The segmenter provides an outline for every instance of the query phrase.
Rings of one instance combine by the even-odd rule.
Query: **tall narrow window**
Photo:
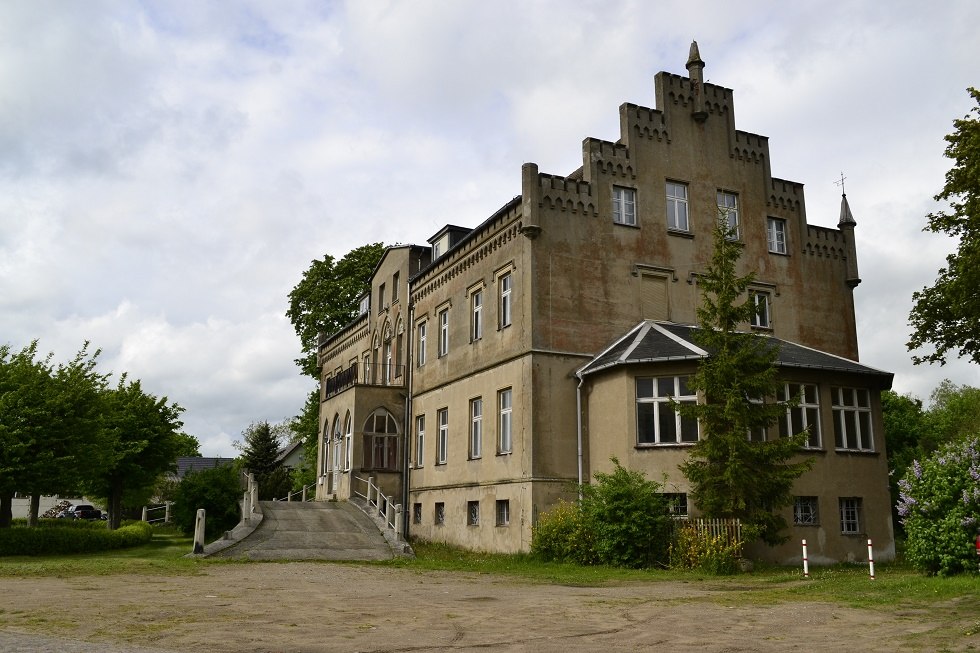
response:
[[[482,398],[476,398],[470,401],[470,413],[471,417],[470,432],[470,459],[476,459],[482,456]]]
[[[448,308],[439,312],[438,318],[439,322],[438,356],[442,357],[448,353],[449,331],[449,319]]]
[[[673,182],[666,182],[667,211],[667,223],[668,229],[682,231],[689,231],[688,205],[688,194],[687,185]]]
[[[786,239],[786,220],[769,217],[767,223],[767,228],[768,250],[774,253],[783,254],[787,254]]]
[[[698,424],[696,419],[682,416],[671,408],[669,402],[672,398],[681,403],[696,403],[696,395],[689,389],[687,376],[670,377],[636,378],[637,436],[637,446],[686,443],[698,442]]]
[[[390,471],[398,471],[398,429],[394,418],[385,408],[379,408],[369,415],[364,425],[363,468]]]
[[[858,534],[862,533],[861,518],[862,499],[859,497],[845,497],[839,499],[839,506],[841,530],[842,534]]]
[[[819,449],[822,445],[820,422],[819,417],[820,411],[818,387],[814,384],[786,383],[783,388],[781,400],[787,402],[797,398],[798,405],[794,407],[788,407],[785,418],[781,418],[779,422],[780,436],[785,437],[805,432],[807,439],[804,447]]]
[[[635,189],[617,186],[613,186],[613,217],[614,223],[633,226],[636,226],[635,197]]]
[[[378,306],[377,308],[378,312],[382,312],[386,308],[385,299],[385,284],[380,284],[378,292]]]
[[[349,410],[346,415],[344,430],[345,452],[345,462],[344,466],[346,471],[350,471],[352,467],[352,419]]]
[[[436,464],[445,464],[447,460],[448,428],[448,408],[444,408],[437,411],[438,431],[436,449]]]
[[[727,224],[728,232],[727,236],[729,240],[738,240],[740,237],[737,198],[736,194],[720,191],[717,194],[717,201],[719,216]]]
[[[399,279],[400,275],[398,271],[393,273],[392,281],[391,298],[392,303],[398,301],[399,293]]]
[[[416,467],[422,467],[424,463],[424,451],[425,429],[425,415],[418,415],[416,418],[416,436],[415,459],[415,463]]]
[[[502,328],[510,325],[512,318],[512,307],[511,303],[513,278],[511,273],[506,273],[499,278],[499,289],[500,295],[499,306],[499,326]]]
[[[771,319],[770,294],[765,292],[752,292],[750,296],[751,300],[755,307],[755,312],[752,317],[751,326],[759,328],[763,328],[767,329],[771,328]]]
[[[497,499],[496,502],[496,526],[507,526],[510,522],[510,505],[509,500],[505,499],[501,500]]]
[[[498,392],[499,419],[498,422],[498,453],[510,453],[512,450],[512,389],[508,388]]]
[[[472,311],[471,324],[471,341],[475,341],[482,338],[483,322],[482,318],[483,306],[483,294],[482,290],[477,290],[472,293],[471,298],[471,307]]]
[[[418,366],[424,365],[426,360],[427,320],[423,320],[418,323],[417,330],[418,343],[416,357]]]
[[[832,387],[831,390],[835,437],[835,445],[837,449],[847,450],[874,451],[870,402],[868,389],[858,388]]]
[[[480,505],[479,501],[467,501],[467,524],[471,526],[478,526],[480,522]]]

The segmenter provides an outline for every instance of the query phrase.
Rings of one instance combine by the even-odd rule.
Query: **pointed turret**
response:
[[[853,288],[860,284],[861,280],[858,271],[858,267],[855,242],[854,241],[854,229],[856,222],[853,216],[847,200],[846,193],[842,193],[840,215],[838,227],[843,234],[845,241],[846,263],[846,282],[849,287]]]
[[[704,107],[703,72],[705,65],[704,61],[700,57],[698,46],[696,41],[692,41],[689,54],[689,58],[686,66],[689,72],[689,76],[693,102],[692,109],[692,117],[698,122],[704,122],[707,118],[708,114]]]

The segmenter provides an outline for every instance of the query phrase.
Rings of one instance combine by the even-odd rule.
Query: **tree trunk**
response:
[[[108,529],[115,530],[119,528],[121,524],[122,510],[122,487],[114,487],[107,498],[107,509],[109,513],[108,520]]]
[[[40,495],[36,492],[31,494],[28,518],[28,526],[33,528],[38,526],[39,517]]]
[[[11,526],[12,516],[12,510],[13,492],[0,492],[0,528],[8,528]]]

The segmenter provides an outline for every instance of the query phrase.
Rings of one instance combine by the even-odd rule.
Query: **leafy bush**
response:
[[[184,477],[175,493],[175,500],[171,514],[174,522],[184,533],[193,534],[197,510],[203,508],[205,512],[205,538],[210,541],[214,539],[237,524],[240,518],[240,509],[239,504],[243,492],[239,479],[239,473],[235,467],[230,465],[225,465],[189,473]]]
[[[153,529],[149,524],[142,522],[127,523],[115,531],[108,530],[105,523],[100,521],[91,522],[68,520],[45,520],[37,527],[32,528],[16,525],[8,529],[0,529],[0,555],[25,555],[30,556],[59,554],[90,553],[137,546],[149,542],[153,535]]]
[[[980,528],[980,435],[961,441],[948,444],[921,462],[916,459],[900,483],[898,511],[907,532],[906,558],[914,567],[929,574],[950,575],[977,569],[977,557],[974,546],[974,540]]]
[[[532,536],[532,552],[548,560],[573,561],[582,564],[605,564],[624,567],[641,568],[666,563],[671,539],[672,523],[659,484],[645,479],[643,473],[626,469],[613,457],[614,469],[612,473],[596,473],[596,483],[583,488],[583,499],[580,504],[563,502],[540,518]]]
[[[738,541],[729,542],[724,536],[715,536],[705,533],[698,533],[697,529],[690,525],[682,525],[676,529],[674,541],[670,548],[670,564],[671,568],[697,569],[713,575],[730,575],[738,572],[738,554],[741,545]]]

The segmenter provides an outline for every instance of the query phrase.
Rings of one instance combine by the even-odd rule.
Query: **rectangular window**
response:
[[[421,366],[425,364],[426,356],[427,323],[428,322],[424,320],[418,323],[417,332],[418,341],[416,359],[417,357],[417,365]]]
[[[717,196],[717,201],[719,216],[727,225],[728,232],[726,237],[730,240],[737,240],[740,238],[737,196],[732,193],[722,191],[718,191]]]
[[[509,525],[510,519],[510,507],[509,500],[496,500],[496,526],[505,526]]]
[[[813,496],[797,496],[794,498],[793,519],[794,525],[811,526],[819,526],[818,498]]]
[[[755,307],[755,311],[752,318],[751,323],[752,327],[769,329],[771,326],[771,307],[770,302],[771,300],[769,292],[760,292],[756,291],[750,293],[750,298]]]
[[[670,407],[669,401],[672,396],[679,403],[690,404],[696,403],[696,396],[687,386],[688,376],[636,378],[637,432],[637,445],[649,445],[693,443],[698,441],[698,424],[696,419],[682,416]]]
[[[397,437],[390,435],[380,435],[364,434],[364,468],[388,471],[397,471]]]
[[[773,253],[787,254],[786,239],[786,220],[769,217],[767,223],[768,250]]]
[[[689,231],[688,205],[688,190],[686,184],[671,182],[666,182],[667,211],[667,223],[668,229],[682,231]]]
[[[363,296],[360,300],[359,309],[359,315],[362,315],[370,311],[370,294],[368,294]]]
[[[470,459],[479,459],[482,455],[482,398],[476,398],[470,401],[470,414],[471,418],[470,431]]]
[[[869,393],[867,389],[836,387],[832,387],[831,390],[836,448],[842,450],[874,451],[871,414]]]
[[[444,408],[437,411],[438,429],[436,452],[436,464],[445,464],[447,460],[448,428],[448,408]]]
[[[416,434],[415,461],[416,467],[422,467],[424,463],[425,417],[424,415],[418,415],[416,418]]]
[[[467,501],[467,524],[470,526],[478,526],[480,522],[480,505],[479,501]]]
[[[502,328],[510,325],[512,318],[512,305],[511,303],[513,278],[511,273],[507,273],[500,277],[499,282],[499,290],[500,294],[499,305],[499,326]]]
[[[862,499],[858,497],[847,497],[839,499],[840,521],[842,534],[860,534],[862,531],[861,521]]]
[[[508,388],[498,392],[499,421],[498,422],[498,453],[511,453],[512,449],[512,389]]]
[[[688,502],[686,493],[664,493],[663,496],[666,503],[669,514],[675,518],[688,518]]]
[[[377,311],[380,313],[386,308],[385,303],[385,284],[382,283],[379,287],[378,296],[378,302]]]
[[[391,298],[392,303],[398,301],[398,289],[400,273],[397,271],[393,273],[392,281]]]
[[[436,502],[434,505],[434,523],[437,525],[441,525],[445,523],[445,508],[443,502]]]
[[[613,186],[613,217],[614,223],[633,226],[636,226],[635,199],[635,189],[617,186]]]
[[[785,418],[779,420],[780,436],[785,437],[805,432],[808,436],[804,447],[818,449],[822,447],[822,440],[819,416],[820,412],[818,387],[814,384],[785,383],[781,401],[788,402],[795,398],[799,401],[797,407],[788,407]]]
[[[422,503],[413,503],[413,524],[422,524]]]
[[[448,352],[449,331],[448,312],[448,308],[441,311],[438,313],[439,327],[438,356],[440,357],[445,356]]]
[[[471,341],[476,341],[482,338],[483,323],[482,319],[483,301],[483,294],[482,290],[477,290],[471,294]]]

